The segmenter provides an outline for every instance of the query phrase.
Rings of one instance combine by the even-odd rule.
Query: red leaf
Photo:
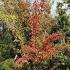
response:
[[[32,31],[32,35],[35,36],[37,36],[39,34],[39,30],[40,26],[39,28],[40,24],[41,14],[39,14],[35,13],[31,15],[30,18],[30,26]]]
[[[55,55],[56,51],[57,51],[55,47],[53,47],[47,50],[52,54],[50,55]]]
[[[32,6],[33,9],[39,9],[40,7],[40,6],[39,2],[34,2]]]
[[[54,33],[50,35],[46,38],[45,39],[43,43],[44,46],[46,43],[46,45],[56,40],[60,40],[64,38],[62,34],[58,33]]]
[[[30,60],[33,60],[33,57],[30,55],[25,55],[20,58],[16,60],[17,65],[18,64],[22,64],[20,65],[27,63],[29,59]]]
[[[35,47],[31,47],[28,45],[23,45],[22,48],[24,51],[35,53],[38,51]]]

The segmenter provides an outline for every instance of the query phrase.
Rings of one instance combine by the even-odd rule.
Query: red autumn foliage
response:
[[[28,44],[28,45],[22,45],[21,48],[23,51],[25,55],[24,55],[22,57],[16,60],[16,63],[23,65],[22,64],[28,63],[29,60],[31,60],[33,63],[39,63],[43,61],[48,60],[51,57],[52,58],[52,56],[55,57],[55,55],[57,50],[55,46],[53,43],[55,40],[60,40],[60,39],[63,39],[63,37],[62,34],[59,33],[54,33],[48,36],[45,36],[44,40],[40,43],[43,44],[39,47],[36,46],[36,40],[35,40],[38,37],[38,34],[39,34],[39,29],[40,27],[39,27],[40,25],[41,14],[38,13],[38,14],[37,13],[34,13],[31,15],[29,20],[30,20],[30,26],[32,31],[32,38],[31,38],[31,43]],[[34,8],[36,8],[36,7],[38,8],[41,7],[43,5],[43,0],[42,3],[40,3],[40,4],[39,3],[36,4],[36,3],[34,4]],[[26,53],[27,51],[28,53]],[[39,5],[38,4],[39,4]],[[41,4],[41,5],[40,4]],[[40,5],[40,6],[39,5]]]
[[[63,35],[59,33],[53,33],[53,34],[47,37],[47,39],[45,36],[45,41],[44,39],[42,46],[43,44],[43,48],[44,47],[56,40],[58,40],[63,39]]]
[[[51,55],[52,53],[53,57],[56,53],[57,49],[55,47],[51,47],[53,48],[48,49],[48,53],[49,51]]]
[[[32,35],[35,36],[37,36],[39,32],[39,28],[40,24],[41,14],[39,14],[35,13],[31,15],[30,18],[30,26],[32,31]]]
[[[46,4],[50,1],[48,0],[42,0],[39,2],[35,2],[32,4],[32,8],[36,10],[37,9],[42,10],[42,7],[43,9],[46,2]]]
[[[40,7],[40,4],[38,2],[34,2],[32,6],[32,8],[37,9],[41,8]]]
[[[16,61],[16,63],[21,65],[27,63],[28,61],[28,60],[32,59],[32,56],[30,55],[26,55],[24,56],[23,56]]]
[[[54,56],[54,58],[57,50],[55,46],[55,45],[50,44],[55,40],[62,39],[63,36],[62,35],[58,33],[55,33],[51,35],[46,38],[45,41],[46,42],[41,44],[43,45],[40,47],[41,48],[32,47],[29,45],[23,45],[21,46],[22,50],[26,51],[27,52],[32,52],[24,55],[26,56],[23,55],[21,58],[17,59],[16,63],[23,64],[24,64],[30,60],[34,62],[32,63],[37,63],[42,61],[49,60],[47,59],[51,56]],[[44,44],[46,43],[48,43],[49,40],[49,44]],[[46,46],[44,47],[42,46],[44,45]],[[50,52],[50,56],[49,54]]]
[[[24,52],[25,51],[35,53],[38,51],[35,47],[32,47],[28,45],[23,45],[22,47],[21,45],[21,50],[22,48]]]

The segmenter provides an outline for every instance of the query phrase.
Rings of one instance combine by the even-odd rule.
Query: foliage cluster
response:
[[[37,1],[32,4],[30,4],[26,2],[23,0],[1,0],[0,15],[0,48],[0,70],[70,70],[70,20],[70,16],[64,12],[68,9],[62,9],[62,7],[64,4],[65,3],[68,3],[67,1],[64,1],[64,3],[60,3],[57,4],[57,13],[60,15],[55,18],[52,18],[50,15],[51,4],[49,0],[41,0],[41,2],[37,2]]]

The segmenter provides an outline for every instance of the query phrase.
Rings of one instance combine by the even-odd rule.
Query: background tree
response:
[[[12,34],[16,37],[14,38],[22,43],[23,43],[24,39],[25,40],[23,27],[24,27],[25,24],[26,26],[28,21],[25,19],[28,19],[29,14],[28,11],[27,6],[28,8],[28,4],[20,1],[14,0],[16,1],[12,0],[14,1],[11,0],[7,1],[9,0],[4,0],[3,2],[2,0],[3,6],[4,7],[0,8],[0,19],[3,20],[6,25],[11,32],[12,30]],[[2,10],[2,8],[3,8],[3,9]],[[24,22],[25,22],[25,23],[24,24]]]
[[[69,34],[70,36],[70,21],[69,20],[70,18],[69,13],[70,15],[69,11],[70,9],[69,5],[68,0],[65,0],[61,1],[59,2],[58,0],[57,5],[56,9],[57,7],[56,12],[58,15],[59,16],[54,15],[57,16],[55,18],[57,22],[56,21],[56,25],[51,28],[50,33],[57,32],[58,31],[64,34],[66,38],[67,37],[70,37]],[[67,42],[67,39],[66,40]],[[69,40],[69,39],[68,38],[68,40]]]

